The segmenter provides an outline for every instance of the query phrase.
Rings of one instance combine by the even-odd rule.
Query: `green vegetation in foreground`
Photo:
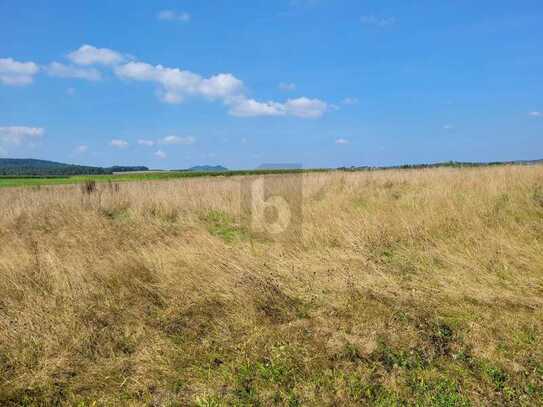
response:
[[[118,182],[141,181],[166,180],[176,179],[180,178],[229,176],[250,175],[277,174],[323,171],[330,171],[325,169],[312,169],[310,170],[247,170],[216,172],[171,171],[165,171],[134,173],[99,175],[62,176],[38,177],[26,176],[28,177],[10,177],[0,176],[0,187],[17,187],[40,186],[70,184],[76,184],[91,180],[98,182]]]

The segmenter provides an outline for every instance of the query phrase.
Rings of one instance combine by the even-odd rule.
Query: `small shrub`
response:
[[[507,374],[501,369],[495,366],[491,365],[487,365],[484,369],[486,375],[497,390],[499,391],[503,389],[507,380]]]

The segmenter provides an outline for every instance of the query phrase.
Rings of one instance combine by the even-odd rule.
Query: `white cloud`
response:
[[[443,127],[444,130],[453,130],[454,128],[454,126],[450,124],[445,124]]]
[[[239,94],[243,91],[243,82],[231,74],[220,73],[207,79],[203,79],[200,84],[198,90],[201,94],[212,99],[226,99]]]
[[[288,100],[284,103],[270,101],[266,102],[259,102],[253,99],[247,99],[242,97],[229,102],[231,106],[230,114],[234,116],[243,117],[270,116],[283,116],[288,115],[303,118],[317,118],[323,115],[328,109],[327,103],[318,99],[311,99],[304,97]]]
[[[172,10],[162,10],[157,14],[157,18],[160,20],[167,21],[172,21],[189,22],[191,18],[190,14],[186,12],[176,12]]]
[[[85,44],[80,47],[79,49],[68,54],[67,58],[74,63],[80,65],[91,65],[96,64],[109,65],[115,65],[122,62],[126,59],[122,54],[107,48],[97,48],[91,45]]]
[[[136,142],[140,145],[151,147],[155,145],[155,141],[151,140],[144,139],[140,139]]]
[[[113,147],[123,149],[129,146],[129,144],[127,141],[120,139],[113,139],[112,141],[111,139],[110,145]]]
[[[530,112],[529,115],[533,117],[543,117],[543,112],[537,111],[532,111],[534,112]]]
[[[205,78],[192,72],[175,68],[169,68],[158,65],[154,66],[143,62],[131,62],[116,67],[115,72],[118,77],[128,80],[145,81],[155,82],[160,85],[159,93],[160,99],[167,103],[180,103],[188,96],[199,96],[208,98],[212,100],[219,99],[226,100],[242,93],[243,87],[243,83],[231,74],[220,74]]]
[[[336,139],[335,143],[341,145],[349,144],[350,142],[350,141],[344,138],[340,138]]]
[[[45,132],[43,128],[30,127],[20,126],[10,126],[6,127],[0,127],[0,142],[4,143],[9,144],[19,145],[27,142],[31,142],[37,140],[41,138]]]
[[[209,100],[219,100],[229,107],[229,114],[240,117],[269,116],[292,116],[302,118],[316,118],[322,116],[326,111],[333,110],[334,107],[321,100],[302,97],[295,99],[290,99],[283,103],[272,101],[261,102],[246,96],[245,87],[242,81],[229,73],[220,73],[207,78],[187,70],[165,67],[161,65],[153,65],[143,62],[131,61],[118,64],[114,67],[114,72],[119,79],[151,82],[158,85],[158,95],[162,102],[174,104],[183,102],[187,97],[202,97]],[[114,64],[122,59],[122,54],[112,50],[98,48],[88,45],[84,45],[77,51],[68,56],[80,64],[100,63]],[[291,89],[294,84],[287,84]]]
[[[253,99],[240,98],[233,103],[229,112],[231,115],[239,117],[273,116],[281,116],[286,114],[284,105],[280,103],[271,101],[265,102],[259,102]]]
[[[287,83],[281,82],[279,85],[279,89],[286,92],[293,91],[296,89],[296,85],[293,83]]]
[[[0,58],[0,81],[2,84],[14,86],[24,86],[32,83],[34,76],[38,73],[39,69],[38,65],[33,62],[20,62],[10,58]]]
[[[187,145],[194,144],[196,140],[193,136],[181,137],[172,135],[170,136],[164,137],[164,138],[160,140],[160,144],[173,145]]]
[[[155,152],[154,155],[156,157],[159,159],[163,159],[167,158],[167,154],[163,151],[161,150],[159,150]]]
[[[393,25],[397,22],[395,17],[379,17],[372,15],[365,15],[367,16],[362,16],[360,19],[361,23],[365,25],[383,28]]]
[[[342,104],[347,105],[354,105],[359,103],[359,99],[355,97],[345,97],[341,102]]]
[[[318,99],[310,99],[306,97],[302,97],[295,99],[290,99],[285,103],[285,107],[288,114],[294,116],[304,118],[316,118],[320,117],[327,111],[328,107],[327,103]]]
[[[79,154],[83,154],[87,152],[89,148],[87,145],[79,145],[74,149],[74,153]]]
[[[101,79],[101,74],[97,69],[93,68],[85,68],[74,66],[67,65],[56,62],[53,62],[46,67],[46,72],[51,76],[59,77],[64,78],[74,78],[87,80],[92,81],[97,81]]]

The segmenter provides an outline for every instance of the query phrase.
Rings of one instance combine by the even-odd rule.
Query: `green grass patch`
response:
[[[49,176],[45,177],[35,176],[24,176],[18,177],[4,176],[0,176],[0,188],[5,187],[20,187],[73,184],[79,184],[91,180],[99,183],[108,182],[132,182],[145,181],[168,180],[199,177],[225,177],[251,175],[267,175],[282,174],[330,171],[326,169],[317,169],[299,170],[293,169],[291,170],[242,170],[218,172],[171,171],[165,171],[133,173],[98,175],[58,176]]]
[[[244,240],[249,237],[247,230],[243,227],[230,215],[222,211],[216,210],[211,210],[201,216],[201,220],[205,222],[208,230],[211,235],[221,238],[227,243],[231,243],[235,241]]]

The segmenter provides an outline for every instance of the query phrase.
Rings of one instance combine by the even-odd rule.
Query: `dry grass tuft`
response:
[[[293,175],[267,176],[267,181],[298,201],[302,191],[303,221],[300,228],[281,239],[272,239],[250,230],[240,191],[252,178],[204,179],[116,184],[93,184],[25,189],[1,189],[0,198],[0,405],[303,405],[408,404],[431,405],[542,405],[543,399],[543,167],[509,167],[305,174],[301,192]]]

